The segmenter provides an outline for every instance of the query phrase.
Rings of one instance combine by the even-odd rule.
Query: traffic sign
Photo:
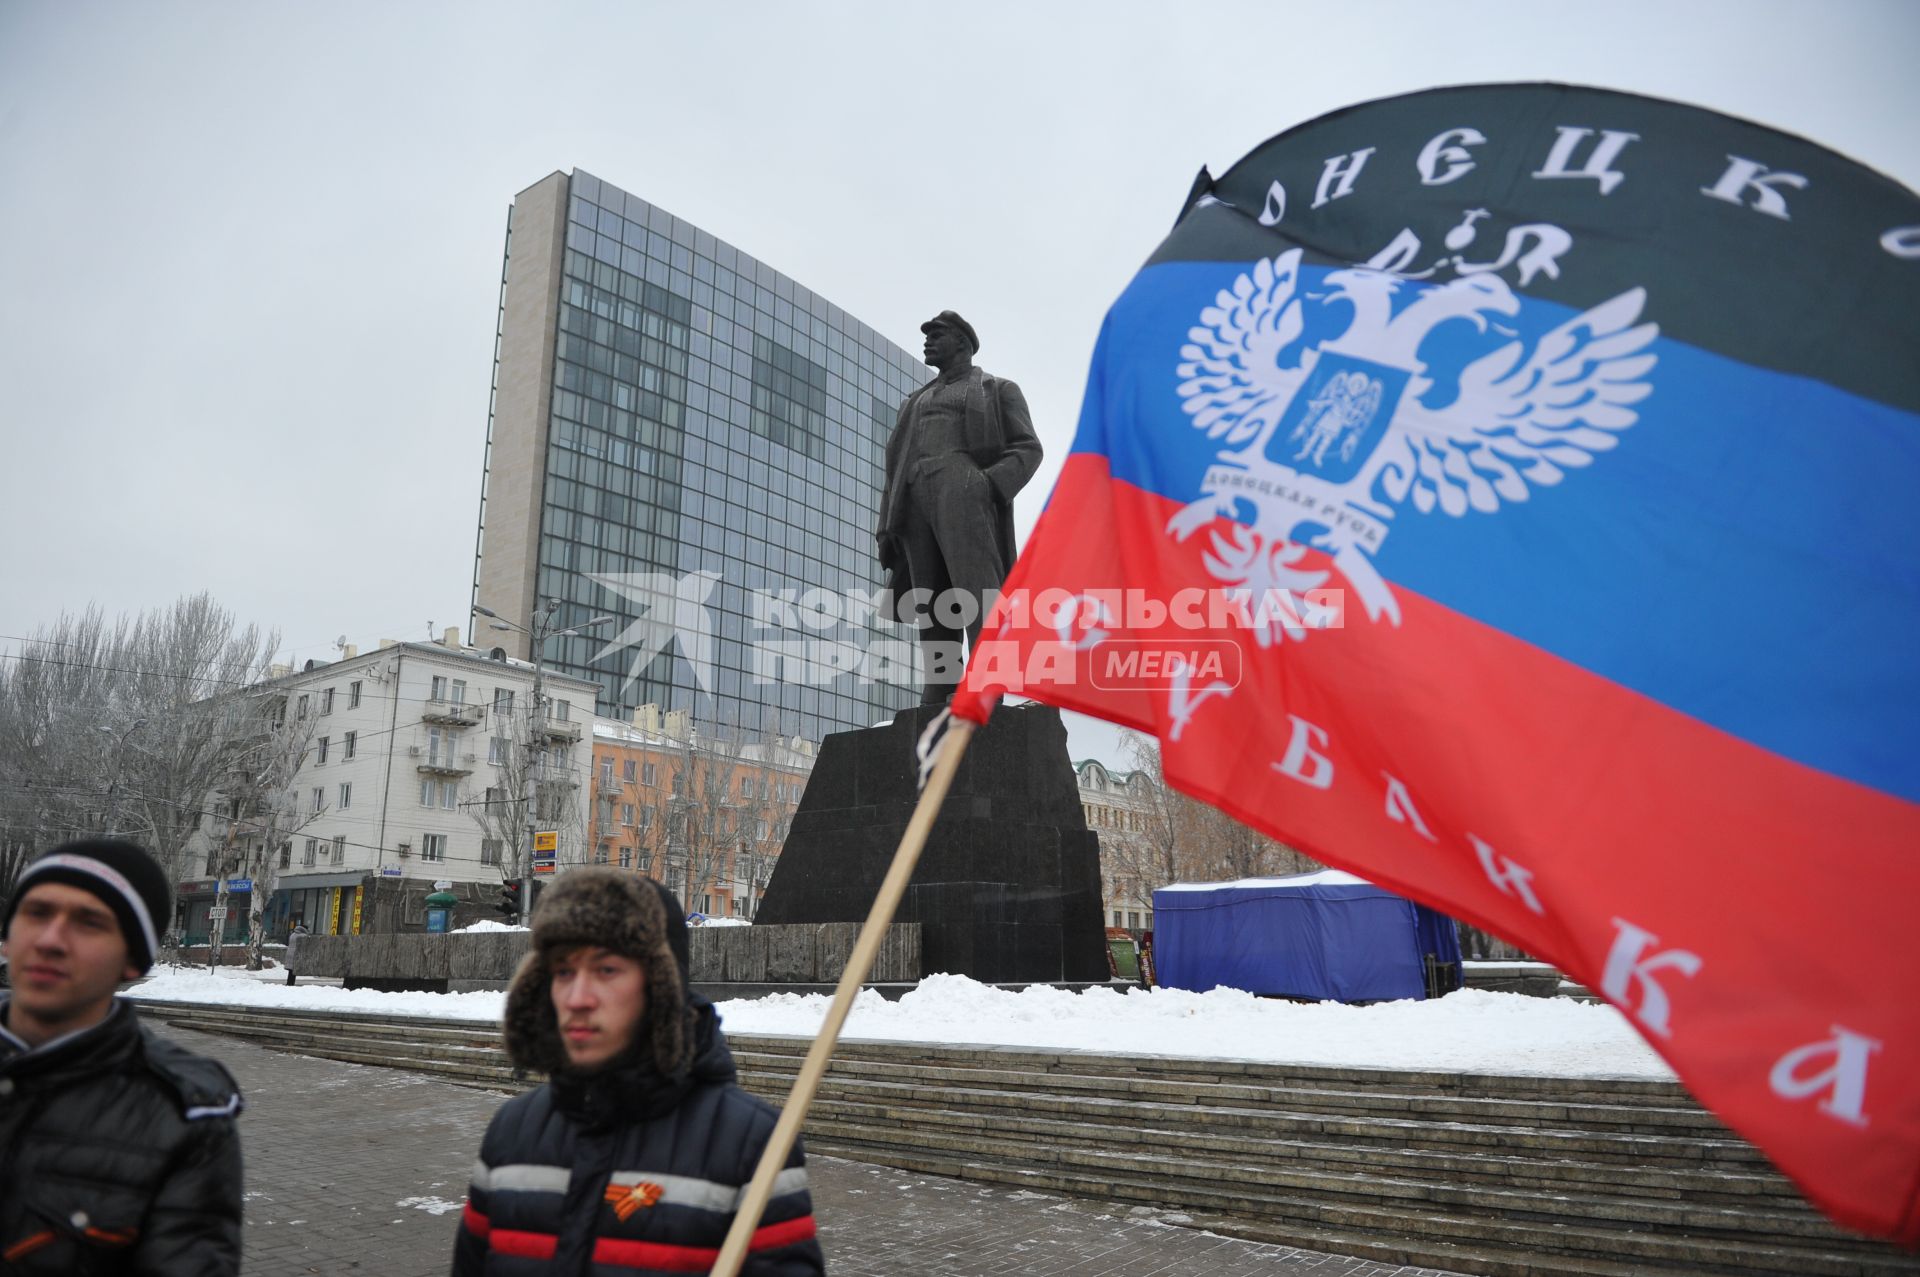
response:
[[[228,916],[228,906],[212,906],[209,911],[209,920],[215,922],[220,922],[225,921]]]
[[[544,875],[556,873],[556,863],[552,857],[546,858],[535,858],[533,862],[533,874],[538,875]]]
[[[557,831],[537,831],[534,835],[533,849],[536,854],[545,853],[549,855],[557,852],[557,844],[558,836]]]

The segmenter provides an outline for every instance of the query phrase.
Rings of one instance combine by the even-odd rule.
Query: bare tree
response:
[[[1125,749],[1135,770],[1128,786],[1126,809],[1132,817],[1131,828],[1114,835],[1102,830],[1103,869],[1112,874],[1116,894],[1150,909],[1153,890],[1176,881],[1219,881],[1305,872],[1322,867],[1317,862],[1282,843],[1269,838],[1218,809],[1195,800],[1173,789],[1165,778],[1158,741],[1131,733]]]
[[[477,791],[470,784],[463,793],[463,806],[482,831],[483,852],[497,851],[502,880],[522,878],[528,870],[528,795],[532,794],[534,827],[557,832],[556,864],[586,863],[586,832],[581,826],[574,794],[581,781],[565,741],[532,737],[529,708],[508,709],[499,701],[490,710],[488,761],[496,769],[492,783]]]
[[[698,892],[714,880],[731,854],[744,808],[735,788],[735,775],[742,751],[738,739],[690,730],[674,754],[669,813],[668,862],[679,870],[681,902],[693,910]]]
[[[267,904],[277,888],[280,866],[289,856],[292,836],[323,813],[324,790],[316,790],[313,803],[302,805],[299,779],[310,753],[315,720],[306,716],[287,716],[285,695],[270,692],[230,700],[227,717],[228,738],[235,750],[220,795],[225,803],[223,870],[241,867],[251,880],[248,946],[248,969],[261,969]]]
[[[1133,771],[1126,779],[1124,809],[1129,827],[1120,831],[1100,830],[1103,871],[1109,879],[1111,894],[1126,903],[1150,911],[1153,891],[1181,879],[1180,830],[1184,807],[1192,802],[1169,787],[1161,770],[1157,741],[1138,733],[1128,733],[1124,747]]]
[[[22,862],[45,845],[86,834],[121,833],[149,844],[173,879],[181,876],[183,849],[199,824],[213,788],[224,778],[230,749],[221,732],[220,699],[264,674],[278,636],[239,626],[204,593],[132,618],[109,619],[97,608],[63,616],[34,634],[0,673],[0,891],[8,891]]]
[[[126,733],[117,765],[124,794],[119,799],[118,816],[145,839],[173,881],[184,875],[183,854],[212,792],[228,773],[235,744],[225,732],[224,699],[233,689],[251,686],[265,675],[279,640],[277,633],[237,625],[236,619],[203,593],[138,617],[122,650],[121,715],[146,726]]]

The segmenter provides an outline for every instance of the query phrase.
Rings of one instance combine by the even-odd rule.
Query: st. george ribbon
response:
[[[1109,311],[1096,347],[1071,457],[986,629],[953,713],[979,723],[1006,691],[1152,732],[1172,784],[1311,854],[1503,936],[1556,965],[1618,1006],[1696,1095],[1844,1225],[1914,1245],[1920,1235],[1920,951],[1911,938],[1920,867],[1920,202],[1904,187],[1812,142],[1701,109],[1595,89],[1533,84],[1448,88],[1356,106],[1281,133],[1215,180],[1203,174],[1177,224]]]

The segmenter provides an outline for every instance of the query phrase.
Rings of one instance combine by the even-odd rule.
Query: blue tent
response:
[[[1154,891],[1155,965],[1161,985],[1201,992],[1222,985],[1258,994],[1351,1002],[1426,997],[1428,955],[1443,968],[1442,993],[1460,986],[1460,951],[1452,919],[1347,873],[1325,870],[1291,877],[1204,884],[1177,884]]]

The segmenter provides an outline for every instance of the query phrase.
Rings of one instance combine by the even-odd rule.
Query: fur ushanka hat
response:
[[[602,947],[642,963],[647,975],[647,1007],[638,1032],[650,1048],[653,1067],[661,1076],[673,1076],[687,1067],[691,1041],[687,977],[688,942],[684,913],[672,892],[650,879],[608,868],[582,868],[561,875],[542,892],[532,918],[532,946],[515,973],[506,999],[503,1033],[509,1057],[518,1068],[552,1074],[569,1065],[551,995],[553,955],[585,946]]]

